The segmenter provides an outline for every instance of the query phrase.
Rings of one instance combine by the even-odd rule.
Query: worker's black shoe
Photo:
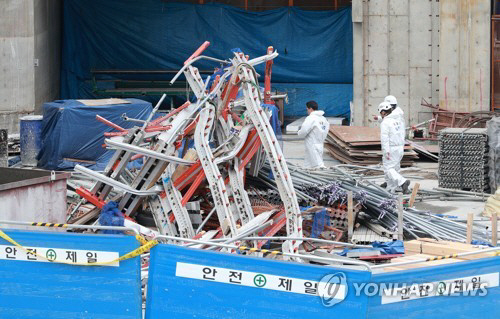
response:
[[[410,182],[409,180],[406,180],[401,186],[403,193],[404,194],[409,194],[410,192],[409,188]]]
[[[387,187],[387,183],[385,182],[381,184],[380,187],[382,188],[386,188]]]

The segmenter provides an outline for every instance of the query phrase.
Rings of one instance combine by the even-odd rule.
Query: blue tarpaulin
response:
[[[396,241],[382,242],[378,242],[376,241],[372,243],[372,247],[375,249],[354,248],[356,249],[345,248],[342,252],[337,253],[338,255],[343,256],[347,256],[347,252],[352,251],[371,251],[378,250],[380,251],[382,255],[393,254],[404,254],[404,246],[403,242],[399,240],[394,240]]]
[[[285,116],[305,116],[305,101],[316,99],[329,116],[349,113],[349,102],[352,98],[352,25],[350,8],[334,11],[307,11],[294,7],[287,7],[261,12],[251,12],[225,5],[212,3],[201,5],[182,3],[172,3],[159,0],[65,0],[64,5],[63,58],[61,70],[61,97],[67,99],[95,97],[92,91],[91,69],[107,69],[170,70],[179,69],[187,58],[205,41],[210,41],[211,45],[203,54],[220,58],[231,56],[231,49],[237,47],[253,57],[265,54],[268,46],[272,45],[280,54],[275,61],[272,75],[273,87],[290,93],[290,103],[285,108]],[[218,65],[201,61],[197,66],[201,70],[209,70]],[[257,71],[263,75],[264,64],[257,66]]]
[[[129,118],[146,119],[152,111],[151,103],[136,99],[127,99],[130,103],[96,106],[87,106],[76,100],[60,100],[43,104],[42,147],[38,155],[38,166],[45,169],[58,170],[71,169],[77,164],[88,166],[85,162],[72,161],[67,159],[71,159],[98,162],[94,165],[90,165],[91,169],[103,170],[114,151],[103,148],[104,138],[103,132],[116,131],[110,127],[96,120],[96,115],[100,115],[106,119],[125,128],[132,127],[138,123],[124,121],[120,116],[125,112]]]

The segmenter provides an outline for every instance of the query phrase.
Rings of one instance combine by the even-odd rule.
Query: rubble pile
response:
[[[320,247],[330,253],[343,246],[352,247],[357,245],[348,242],[350,217],[355,228],[372,229],[389,241],[397,231],[398,206],[396,197],[372,183],[365,174],[367,169],[348,165],[310,171],[288,163],[284,157],[271,120],[273,106],[270,87],[272,61],[279,54],[270,47],[266,55],[251,59],[239,50],[234,50],[232,58],[224,60],[200,55],[209,43],[205,43],[185,63],[173,82],[183,73],[196,97],[196,101],[188,102],[164,115],[154,118],[164,97],[160,100],[147,120],[136,120],[137,126],[125,129],[101,117],[97,119],[116,130],[105,134],[105,146],[116,151],[103,172],[97,172],[77,164],[72,180],[68,183],[70,203],[68,210],[68,222],[79,224],[98,222],[102,224],[112,219],[102,215],[117,210],[125,214],[124,225],[134,227],[147,237],[166,238],[173,243],[201,248],[234,251],[234,247],[269,248],[281,252],[280,256],[301,257],[296,260],[302,261],[305,254]],[[412,238],[427,236],[438,239],[460,240],[466,231],[446,220],[435,219],[426,213],[409,209],[405,214],[402,226],[405,237]],[[201,60],[208,60],[218,65],[213,75],[203,79],[194,64]],[[265,88],[261,90],[254,66],[265,63]],[[140,160],[142,165],[130,165]],[[277,257],[276,253],[264,257]],[[452,229],[451,234],[442,230]]]

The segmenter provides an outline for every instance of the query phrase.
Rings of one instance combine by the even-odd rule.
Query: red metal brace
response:
[[[86,189],[82,187],[78,187],[75,191],[77,194],[84,198],[97,207],[101,209],[106,203],[106,202],[100,199],[95,195]]]
[[[257,136],[248,152],[244,154],[239,154],[240,157],[242,161],[240,164],[239,168],[240,170],[244,169],[244,168],[253,157],[258,150],[261,144],[261,142],[260,137]],[[247,139],[248,141],[252,141],[253,136],[257,134],[256,131],[252,131],[249,135]],[[245,146],[242,148],[245,149]]]
[[[105,132],[104,135],[105,137],[109,137],[122,136],[126,135],[129,133],[126,131],[121,131],[119,132]]]
[[[129,162],[131,162],[140,158],[144,157],[144,155],[142,154],[137,154],[133,155],[130,159]]]
[[[237,97],[239,88],[238,86],[239,78],[238,76],[235,80],[235,84],[233,84],[230,79],[224,90],[221,96],[223,98],[224,104],[223,103],[221,114],[226,122],[228,117],[229,109],[229,103]]]
[[[192,175],[194,176],[188,177],[198,170],[201,170],[201,162],[198,160],[195,164],[191,165],[187,170],[174,180],[174,187],[176,187],[179,191],[183,190],[186,186],[190,184],[191,182],[197,175]],[[180,186],[181,184],[182,182],[182,186]]]
[[[234,121],[238,122],[238,124],[242,125],[243,121],[241,118],[240,118],[234,113],[230,111],[229,112]]]
[[[284,210],[282,209],[281,211],[274,215],[272,219],[274,223],[270,226],[266,228],[261,232],[260,231],[259,236],[266,237],[272,237],[286,225],[286,215]],[[263,240],[258,242],[258,248],[261,248],[267,241],[268,240]]]
[[[211,89],[210,87],[210,92],[212,92],[218,84],[220,80],[220,75],[217,75],[213,83],[212,84]]]
[[[198,114],[195,120],[187,126],[183,133],[180,137],[181,139],[188,135],[192,130],[194,130],[199,119],[199,114]]]
[[[250,144],[254,142],[254,140],[258,138],[257,133],[255,128],[251,129],[243,146],[241,149],[237,154],[237,155],[240,159],[244,157],[248,152],[251,146]]]
[[[160,125],[160,123],[178,113],[188,107],[188,106],[192,103],[188,101],[184,103],[184,104],[177,108],[171,111],[171,112],[164,116],[156,119],[150,122],[151,123],[147,126],[155,126]]]
[[[184,206],[185,206],[201,183],[204,179],[205,178],[205,174],[203,170],[197,175],[197,176],[194,181],[191,185],[190,187],[183,197],[181,201],[181,205]]]
[[[96,119],[100,122],[113,128],[119,131],[124,132],[129,132],[124,128],[123,128],[116,124],[98,115],[96,115]]]
[[[265,73],[264,103],[267,104],[274,104],[274,103],[271,98],[271,78],[273,61],[272,59],[266,62]],[[272,54],[274,50],[272,46],[269,46],[267,50],[267,55]]]
[[[171,125],[167,125],[165,126],[149,126],[145,128],[145,132],[149,132],[164,131],[169,130],[171,127]]]
[[[184,66],[185,65],[191,61],[193,59],[199,56],[210,44],[210,42],[209,41],[205,41],[188,59],[184,62]]]

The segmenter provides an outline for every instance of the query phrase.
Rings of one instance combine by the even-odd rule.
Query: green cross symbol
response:
[[[264,287],[267,282],[267,280],[265,276],[261,274],[259,274],[255,276],[253,282],[254,280],[254,284],[258,287]]]
[[[56,260],[57,256],[56,252],[52,249],[48,249],[50,250],[47,250],[46,254],[46,258],[50,261],[52,261]]]
[[[444,282],[440,282],[438,286],[437,291],[439,295],[443,295],[445,292],[446,288],[446,284]]]

